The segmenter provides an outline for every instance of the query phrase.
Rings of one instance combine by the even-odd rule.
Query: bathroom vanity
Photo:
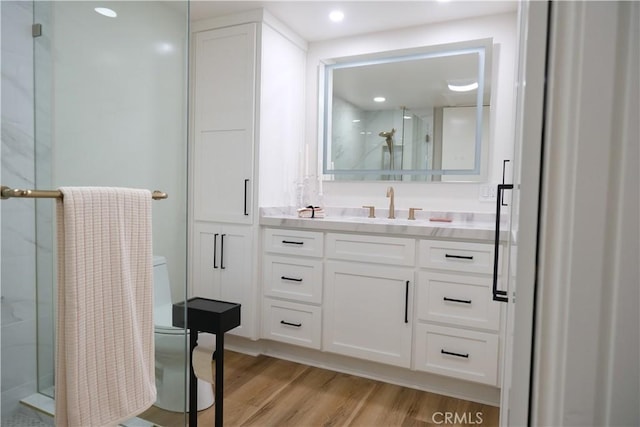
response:
[[[430,222],[426,217],[430,213],[420,212],[417,220],[338,216],[319,219],[306,219],[264,208],[260,219],[262,272],[259,280],[262,293],[261,351],[296,360],[313,359],[335,369],[345,369],[331,355],[346,356],[354,361],[372,362],[382,378],[393,381],[396,370],[387,371],[381,366],[393,366],[409,372],[422,372],[495,387],[499,387],[500,339],[503,304],[493,301],[491,291],[494,262],[494,226],[489,219],[490,215],[460,216],[449,223]],[[505,275],[505,265],[499,255],[498,277]],[[295,347],[311,349],[316,352],[299,353]],[[286,347],[273,347],[271,342],[286,343]],[[488,400],[492,398],[475,396],[476,400]],[[429,384],[423,383],[422,388],[430,389]]]

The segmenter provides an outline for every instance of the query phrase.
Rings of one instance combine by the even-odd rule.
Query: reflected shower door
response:
[[[153,252],[167,259],[173,302],[186,300],[187,199],[187,75],[189,18],[187,1],[134,1],[105,3],[117,16],[108,16],[97,12],[95,7],[106,6],[93,1],[34,2],[34,29],[39,35],[34,36],[35,101],[36,187],[46,189],[67,186],[105,186],[156,189],[169,193],[169,199],[153,203]],[[54,384],[55,322],[55,283],[56,271],[54,200],[37,200],[36,210],[38,331],[38,390],[53,397]],[[186,334],[182,348],[186,373]],[[176,386],[183,388],[186,380]]]

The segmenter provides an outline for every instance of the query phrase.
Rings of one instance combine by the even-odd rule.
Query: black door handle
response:
[[[248,204],[247,198],[248,194],[248,184],[250,180],[249,179],[245,179],[244,182],[244,215],[246,216],[250,215],[249,214],[247,210]]]
[[[494,251],[494,258],[493,281],[492,287],[493,299],[495,301],[504,302],[508,302],[507,291],[498,289],[497,285],[498,277],[500,234],[500,225],[502,192],[507,189],[509,190],[514,188],[513,184],[498,184],[497,189],[496,216]]]
[[[218,268],[217,263],[216,265],[217,251],[217,238],[219,234],[217,233],[215,234],[214,235],[214,242],[213,261],[213,268],[216,269]]]
[[[221,248],[220,263],[220,267],[221,269],[225,269],[226,268],[224,264],[224,237],[227,235],[225,234],[221,234]]]
[[[405,314],[404,312],[405,318],[405,323],[408,323],[408,309],[409,289],[409,282],[407,279],[405,286]]]
[[[283,280],[299,282],[301,282],[304,280],[301,278],[293,278],[285,276],[281,276],[282,281]]]

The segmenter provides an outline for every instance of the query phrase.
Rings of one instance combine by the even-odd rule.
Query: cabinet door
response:
[[[196,220],[205,220],[244,223],[252,223],[254,127],[255,114],[256,24],[247,24],[197,33],[195,37],[194,82],[193,90],[194,100],[194,135],[193,174],[194,216]]]
[[[219,242],[219,256],[218,260],[220,265],[221,287],[220,298],[227,301],[242,303],[246,303],[248,299],[248,294],[247,290],[250,288],[251,272],[253,268],[253,258],[251,254],[251,244],[249,232],[249,228],[245,227],[229,226],[222,227]]]
[[[232,302],[241,304],[241,326],[229,332],[239,335],[250,337],[254,337],[254,318],[253,314],[254,306],[252,275],[254,269],[252,251],[251,228],[246,226],[237,226],[214,224],[198,224],[195,229],[194,280],[192,290],[192,296],[196,296]]]
[[[326,266],[323,336],[324,350],[402,367],[410,367],[412,327],[413,271],[409,268],[380,266],[370,264],[329,261]]]
[[[207,224],[205,225],[197,225],[194,230],[193,279],[191,290],[191,297],[201,297],[213,299],[219,298],[221,293],[220,286],[219,264],[218,259],[217,248],[220,232],[220,226]]]

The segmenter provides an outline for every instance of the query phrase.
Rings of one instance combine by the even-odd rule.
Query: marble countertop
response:
[[[326,207],[324,218],[299,218],[295,208],[260,208],[260,225],[287,228],[295,228],[317,231],[357,232],[421,238],[426,237],[452,239],[474,240],[490,242],[495,241],[495,215],[486,213],[436,212],[429,212],[419,211],[415,212],[416,220],[408,220],[408,211],[396,209],[395,219],[388,219],[388,212],[384,209],[376,209],[376,218],[367,218],[368,210],[359,208],[340,208]],[[500,241],[506,241],[509,233],[506,218],[502,218],[500,232]],[[431,218],[450,218],[452,222],[433,222]]]

